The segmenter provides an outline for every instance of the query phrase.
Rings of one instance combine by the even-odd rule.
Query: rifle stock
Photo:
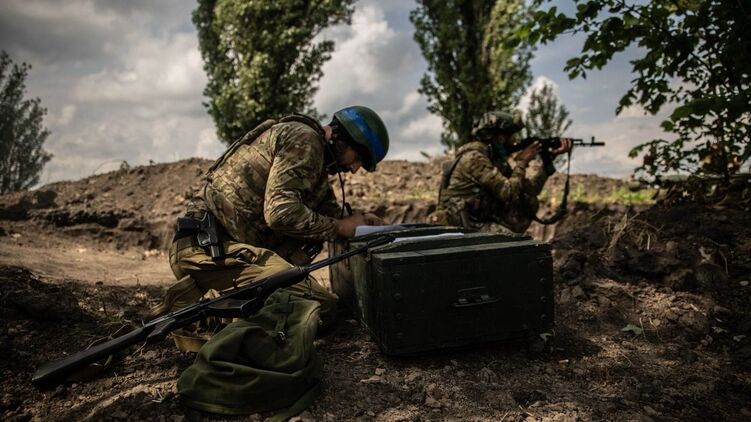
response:
[[[267,297],[278,289],[288,287],[304,280],[311,272],[365,251],[371,248],[391,242],[393,238],[389,236],[382,236],[359,247],[339,255],[322,260],[303,267],[296,266],[269,276],[253,284],[232,290],[216,298],[202,301],[158,318],[147,323],[143,326],[106,342],[78,352],[60,360],[48,363],[38,368],[32,378],[32,383],[38,387],[50,387],[63,382],[71,375],[107,356],[143,341],[150,344],[163,340],[170,332],[210,316],[226,318],[246,318],[261,308]]]

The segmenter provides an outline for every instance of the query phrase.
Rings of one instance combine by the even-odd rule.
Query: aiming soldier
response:
[[[540,142],[534,142],[510,158],[507,149],[517,141],[515,134],[524,127],[519,116],[500,111],[492,111],[482,115],[475,123],[472,132],[472,141],[459,148],[453,161],[447,164],[441,181],[437,211],[431,217],[431,222],[503,233],[524,233],[534,219],[539,206],[537,198],[549,176],[556,171],[551,161],[543,165],[529,165],[541,151]],[[552,156],[570,152],[572,145],[571,140],[563,138],[559,147],[549,151]]]

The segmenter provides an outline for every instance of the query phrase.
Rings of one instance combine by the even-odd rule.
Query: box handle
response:
[[[489,295],[486,287],[482,286],[483,287],[477,287],[459,290],[457,292],[457,299],[451,306],[455,308],[464,308],[485,305],[497,302],[501,299]]]

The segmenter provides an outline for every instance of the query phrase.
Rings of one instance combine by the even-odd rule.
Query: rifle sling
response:
[[[567,202],[570,189],[570,164],[572,151],[570,149],[567,154],[567,166],[566,177],[563,196],[560,204],[557,210],[550,218],[544,219],[541,218],[536,215],[533,215],[533,220],[539,223],[544,225],[548,225],[556,223],[562,219],[565,215],[567,210]]]

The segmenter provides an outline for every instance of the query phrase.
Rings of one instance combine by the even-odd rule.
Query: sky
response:
[[[15,63],[26,62],[32,66],[26,81],[27,98],[38,97],[48,111],[44,124],[51,132],[44,148],[55,155],[43,170],[41,184],[64,180],[74,180],[118,168],[124,160],[133,165],[181,160],[192,157],[217,158],[226,147],[217,140],[214,125],[203,104],[206,78],[191,15],[196,3],[184,0],[65,0],[1,0],[0,5],[0,49],[6,51]],[[373,108],[382,116],[389,130],[391,143],[388,159],[425,160],[423,154],[441,155],[441,119],[427,111],[427,99],[417,92],[420,78],[428,69],[414,38],[409,16],[416,3],[404,0],[359,0],[350,24],[328,28],[321,36],[337,43],[330,61],[326,62],[314,103],[318,111],[329,115],[346,105],[361,104]],[[581,51],[581,37],[565,37],[539,48],[531,64],[534,80],[531,89],[550,82],[574,122],[565,135],[607,142],[607,148],[577,148],[572,159],[572,172],[626,178],[639,163],[626,155],[633,146],[664,135],[658,125],[669,113],[669,109],[651,117],[636,107],[615,116],[616,105],[633,78],[628,61],[639,56],[637,49],[627,50],[601,71],[589,73],[587,79],[570,80],[562,70],[566,60]],[[563,10],[572,7],[570,1],[555,1]]]

